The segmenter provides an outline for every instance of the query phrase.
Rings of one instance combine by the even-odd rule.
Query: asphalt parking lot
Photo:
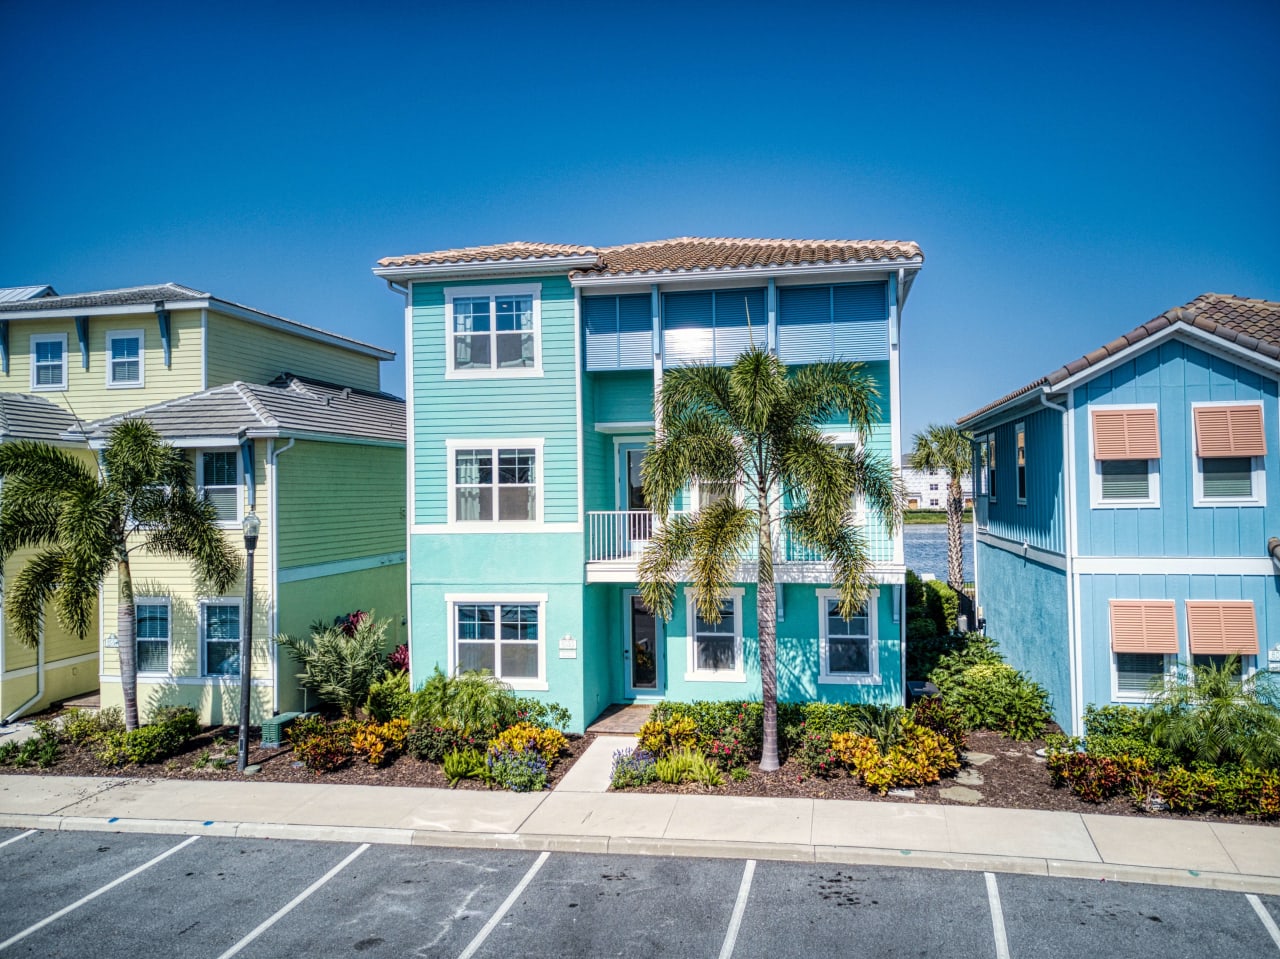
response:
[[[13,956],[208,959],[296,956],[437,957],[585,956],[693,957],[837,956],[1026,959],[1085,956],[1166,959],[1280,955],[1280,898],[1195,889],[974,872],[707,859],[612,856],[111,833],[22,831],[0,829],[0,953]]]

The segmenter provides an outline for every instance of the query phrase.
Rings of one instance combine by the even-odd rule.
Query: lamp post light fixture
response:
[[[253,588],[254,558],[261,522],[254,512],[249,512],[243,519],[242,527],[247,558],[246,565],[246,590],[245,605],[246,609],[241,636],[239,669],[240,679],[240,706],[238,750],[238,770],[243,773],[248,764],[248,755],[251,691],[251,657],[254,602]]]

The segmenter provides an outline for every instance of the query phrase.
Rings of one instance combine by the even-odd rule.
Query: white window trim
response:
[[[848,447],[860,451],[864,445],[864,438],[855,431],[828,431],[824,433],[824,437],[829,440],[837,447]],[[866,500],[864,494],[858,493],[852,503],[849,513],[850,522],[857,527],[866,527],[868,519]]]
[[[1236,654],[1241,664],[1241,680],[1250,679],[1258,670],[1258,663],[1262,656],[1251,654]],[[1186,661],[1189,679],[1194,683],[1194,667],[1196,656],[1217,655],[1221,654],[1189,654]],[[1260,649],[1264,648],[1260,644]]]
[[[531,532],[544,530],[545,500],[544,492],[545,480],[545,438],[507,438],[489,439],[446,439],[447,501],[447,527],[460,531],[517,532]],[[455,453],[461,449],[489,449],[495,453],[493,468],[496,472],[498,466],[496,456],[498,449],[534,448],[535,452],[535,519],[531,521],[459,521],[456,516],[456,476]],[[496,517],[497,503],[495,498],[494,507]]]
[[[1027,462],[1026,427],[1025,422],[1016,422],[1014,426],[1014,481],[1016,505],[1023,506],[1027,505],[1027,496],[1019,490],[1020,485],[1023,489],[1028,488]],[[1017,460],[1020,447],[1023,454],[1023,463],[1020,467]]]
[[[989,503],[997,503],[996,487],[997,473],[996,452],[997,448],[996,433],[992,430],[986,437],[988,447],[988,457],[986,469],[987,477],[987,497]]]
[[[64,333],[59,334],[31,334],[29,340],[30,380],[30,389],[34,392],[41,392],[64,391],[68,388],[69,365],[68,346],[68,336]],[[50,342],[58,342],[62,348],[62,374],[60,383],[37,385],[36,344]]]
[[[526,285],[506,285],[457,287],[445,288],[444,328],[445,344],[445,379],[494,379],[540,377],[544,376],[541,340],[541,284]],[[455,353],[453,348],[454,326],[454,300],[459,298],[480,297],[487,296],[491,298],[503,295],[528,295],[532,298],[534,361],[531,367],[471,369],[458,370],[453,367]],[[491,318],[496,327],[496,307],[491,313]]]
[[[818,684],[823,685],[860,685],[879,684],[881,680],[878,665],[878,618],[877,614],[879,590],[875,588],[869,593],[867,601],[868,608],[869,650],[868,662],[869,672],[864,674],[834,674],[829,672],[828,643],[828,627],[826,611],[827,602],[832,599],[839,600],[841,591],[833,589],[817,590],[820,641],[819,646],[819,673]]]
[[[538,644],[538,674],[536,678],[498,677],[516,691],[548,691],[546,664],[546,652],[548,632],[546,613],[548,593],[446,593],[443,598],[446,606],[447,640],[447,671],[450,676],[455,675],[458,667],[456,643],[456,606],[460,604],[536,604],[538,608],[539,637]],[[500,669],[500,661],[495,652],[495,666]]]
[[[217,526],[221,529],[233,529],[237,530],[241,528],[244,514],[244,464],[240,447],[214,447],[212,448],[199,448],[194,450],[196,465],[196,486],[198,495],[202,497],[205,485],[204,480],[203,453],[234,452],[236,468],[236,496],[237,514],[235,520],[218,521]]]
[[[1206,497],[1203,490],[1204,480],[1203,467],[1204,459],[1196,453],[1195,438],[1195,409],[1228,406],[1256,406],[1261,409],[1263,403],[1251,401],[1208,401],[1191,403],[1192,414],[1189,418],[1191,426],[1190,447],[1193,458],[1193,507],[1266,507],[1266,486],[1265,457],[1252,456],[1251,482],[1253,495],[1246,497]]]
[[[115,330],[107,332],[104,358],[106,370],[106,387],[110,389],[136,389],[145,387],[145,331],[141,329],[132,330]],[[115,381],[114,376],[114,368],[112,356],[112,342],[117,339],[129,339],[135,337],[138,341],[138,353],[139,379],[135,381]]]
[[[243,664],[239,674],[210,674],[208,671],[206,637],[207,615],[208,608],[214,606],[235,606],[238,611],[240,635],[242,641],[245,627],[244,606],[243,599],[239,597],[224,597],[215,599],[201,600],[199,606],[198,637],[200,669],[201,677],[206,680],[218,680],[238,684],[243,670]]]
[[[1149,409],[1159,411],[1159,405],[1154,403],[1144,404],[1106,404],[1102,407],[1090,407],[1090,414],[1087,418],[1089,439],[1088,452],[1090,464],[1090,509],[1126,509],[1159,508],[1161,504],[1161,459],[1148,459],[1148,496],[1141,499],[1102,499],[1102,484],[1101,461],[1094,456],[1094,443],[1092,409],[1101,408],[1108,410],[1130,410]]]
[[[735,628],[734,643],[736,668],[732,670],[700,670],[696,668],[695,634],[696,630],[696,604],[692,590],[687,590],[686,601],[687,628],[686,647],[686,665],[685,680],[692,682],[746,682],[745,669],[743,654],[743,617],[745,589],[741,587],[732,587],[727,592],[725,597],[734,603],[734,620]]]
[[[154,597],[134,596],[135,620],[135,663],[137,663],[136,645],[140,638],[136,636],[137,607],[142,605],[166,607],[167,614],[168,635],[165,640],[167,651],[167,668],[163,671],[145,671],[139,668],[138,672],[139,676],[173,676],[173,619],[172,602],[169,597]],[[156,639],[146,639],[142,641],[156,642]]]
[[[1150,694],[1143,692],[1121,691],[1118,685],[1118,653],[1114,650],[1110,650],[1111,698],[1112,703],[1145,704],[1151,701]],[[1175,654],[1153,654],[1162,655],[1164,664],[1162,674],[1166,681],[1174,677],[1178,659]]]

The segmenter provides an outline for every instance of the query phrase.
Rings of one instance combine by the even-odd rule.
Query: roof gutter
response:
[[[1012,398],[992,409],[957,420],[957,425],[964,429],[972,431],[980,429],[992,422],[999,422],[1006,418],[1008,414],[1025,406],[1045,406],[1063,412],[1067,410],[1049,402],[1046,397],[1055,389],[1052,384],[1047,383]]]

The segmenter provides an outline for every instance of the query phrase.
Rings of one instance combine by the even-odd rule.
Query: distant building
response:
[[[945,471],[916,471],[909,466],[909,456],[902,456],[900,464],[900,471],[907,490],[907,510],[946,510],[946,504],[948,477]],[[965,476],[960,479],[964,506],[968,510],[973,506],[971,476]]]

